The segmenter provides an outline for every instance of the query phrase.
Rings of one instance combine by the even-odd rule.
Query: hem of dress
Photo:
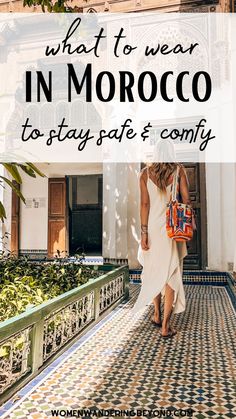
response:
[[[146,303],[141,306],[136,308],[135,306],[138,301],[139,296],[137,297],[137,301],[135,302],[133,307],[131,309],[130,314],[136,315],[134,314],[139,313],[140,313],[144,311],[151,303],[154,298],[160,293],[163,295],[163,291],[173,275],[175,271],[179,269],[180,271],[181,280],[182,282],[183,268],[183,261],[186,256],[187,256],[187,252],[185,252],[185,254],[180,258],[178,262],[172,270],[170,275],[168,275],[168,278],[162,289],[158,292],[154,292],[156,293],[148,300],[150,301]],[[178,314],[185,311],[186,306],[184,300],[184,305],[180,304],[182,305],[182,309],[178,308],[180,309],[175,310],[175,307],[173,310],[173,314]],[[176,302],[178,297],[178,293],[176,296],[175,294],[174,301]],[[180,291],[179,290],[177,291],[172,287],[171,286],[175,293]],[[143,290],[141,289],[140,293]]]

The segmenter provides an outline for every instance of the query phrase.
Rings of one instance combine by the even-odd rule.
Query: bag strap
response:
[[[172,196],[171,200],[175,202],[177,199],[177,190],[179,174],[180,169],[179,165],[178,165],[175,173],[173,178],[172,189]]]

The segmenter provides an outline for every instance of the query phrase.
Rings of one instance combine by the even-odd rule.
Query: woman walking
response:
[[[179,177],[179,186],[182,203],[190,204],[188,182],[185,170],[183,166],[176,163],[152,163],[149,167],[145,167],[141,172],[140,177],[141,207],[141,241],[138,252],[138,259],[143,268],[142,275],[142,285],[140,293],[132,311],[136,312],[143,308],[153,300],[154,306],[154,315],[152,321],[154,325],[161,328],[161,334],[163,338],[169,338],[175,335],[175,331],[170,328],[170,318],[172,313],[179,313],[185,311],[185,297],[182,279],[183,260],[187,253],[186,242],[178,242],[169,238],[166,231],[166,208],[170,198],[172,182],[178,167]],[[161,320],[161,296],[164,295],[164,307],[163,320]]]

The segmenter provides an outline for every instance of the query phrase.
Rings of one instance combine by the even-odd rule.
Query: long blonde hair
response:
[[[163,191],[165,191],[168,184],[168,181],[171,175],[173,174],[177,167],[177,163],[152,163],[149,167],[150,174],[152,174],[156,182],[155,182],[159,188]]]

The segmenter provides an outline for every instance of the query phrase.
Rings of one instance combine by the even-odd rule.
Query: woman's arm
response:
[[[141,200],[140,209],[141,231],[141,246],[143,250],[147,250],[149,249],[148,242],[148,220],[150,207],[150,203],[149,194],[147,188],[147,174],[146,169],[141,173],[140,178],[140,184]]]

